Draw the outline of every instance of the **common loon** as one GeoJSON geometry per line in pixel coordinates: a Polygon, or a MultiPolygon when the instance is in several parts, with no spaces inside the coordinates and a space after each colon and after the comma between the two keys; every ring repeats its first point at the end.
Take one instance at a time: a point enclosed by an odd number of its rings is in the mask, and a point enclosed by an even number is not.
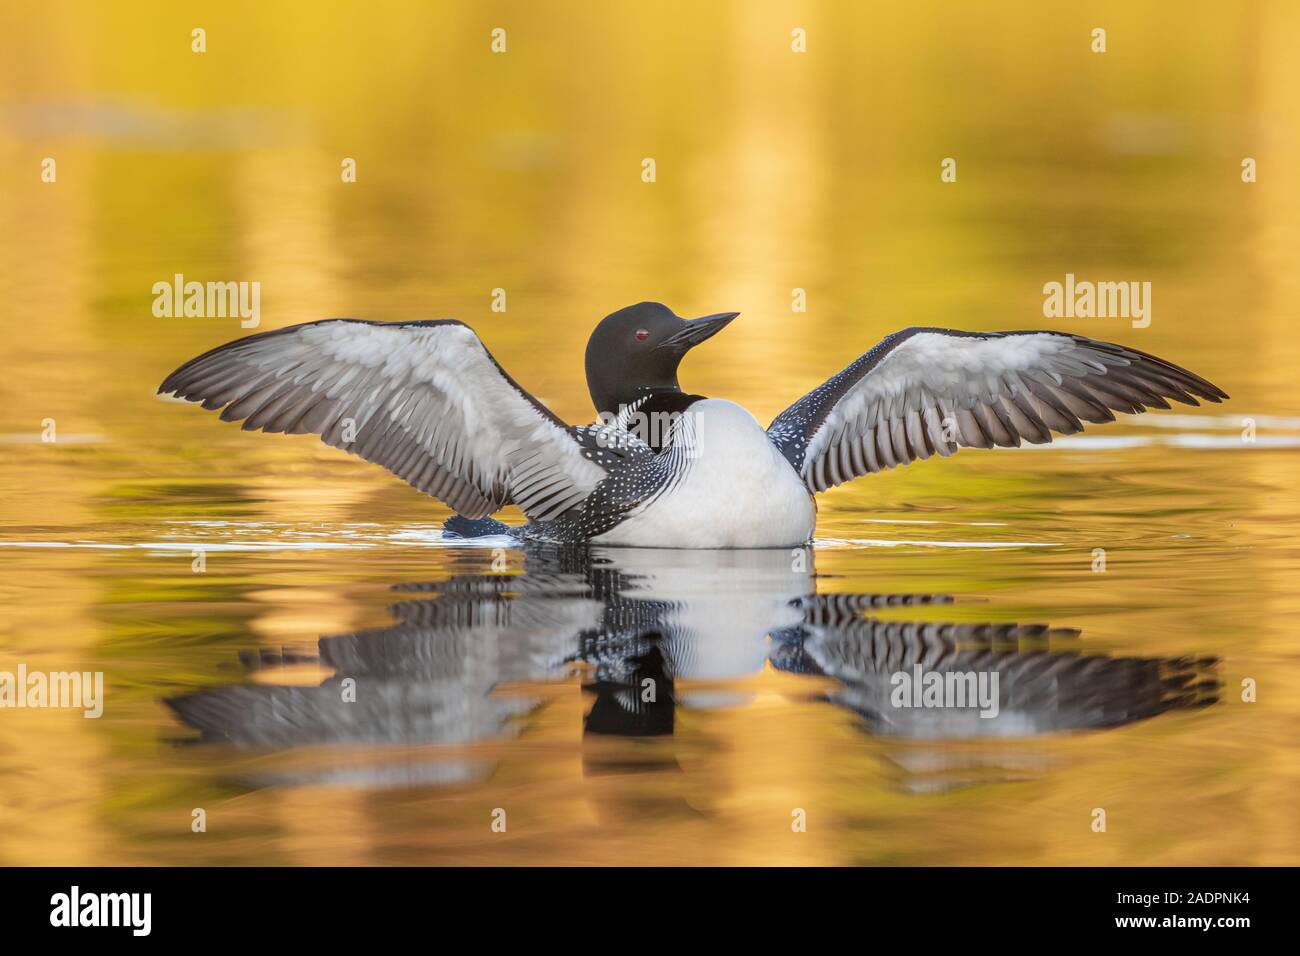
{"type": "Polygon", "coordinates": [[[1221,389],[1182,368],[1138,350],[1057,331],[970,332],[920,326],[895,332],[778,415],[766,430],[739,404],[682,392],[676,370],[687,351],[716,334],[740,313],[726,312],[686,321],[660,303],[644,302],[614,312],[599,322],[586,347],[586,379],[599,419],[594,425],[568,426],[509,376],[468,326],[456,320],[393,322],[333,318],[260,333],[225,344],[180,366],[158,389],[204,406],[251,431],[318,434],[324,442],[378,464],[459,512],[446,531],[464,536],[504,532],[528,541],[676,548],[754,548],[803,546],[815,531],[815,494],[865,474],[960,449],[1039,443],[1127,413],[1228,398],[1221,389]],[[531,520],[521,528],[483,519],[512,502],[531,520]]]}

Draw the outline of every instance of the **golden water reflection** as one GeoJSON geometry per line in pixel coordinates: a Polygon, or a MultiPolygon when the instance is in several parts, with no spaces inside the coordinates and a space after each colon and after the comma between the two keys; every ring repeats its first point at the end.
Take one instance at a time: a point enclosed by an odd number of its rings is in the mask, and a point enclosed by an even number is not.
{"type": "MultiPolygon", "coordinates": [[[[1133,4],[875,5],[823,2],[636,5],[383,2],[313,8],[238,2],[210,9],[87,1],[0,10],[0,667],[104,670],[109,704],[99,721],[60,711],[0,711],[0,863],[1296,863],[1300,674],[1295,649],[1300,401],[1294,388],[1300,208],[1295,4],[1133,4]],[[748,640],[714,641],[740,614],[693,627],[692,654],[740,652],[741,669],[693,672],[663,635],[643,655],[591,654],[569,618],[538,656],[501,624],[457,631],[437,663],[467,667],[425,682],[419,722],[374,712],[354,736],[332,734],[326,713],[257,746],[201,742],[166,700],[307,700],[340,674],[315,662],[321,635],[387,632],[393,600],[445,602],[450,582],[493,581],[491,551],[436,540],[447,509],[313,439],[248,435],[152,394],[179,361],[242,333],[235,319],[155,319],[150,288],[172,276],[261,282],[264,329],[338,314],[388,320],[455,316],[473,324],[509,372],[570,422],[592,415],[579,369],[587,334],[600,315],[647,297],[693,315],[738,308],[743,317],[683,364],[684,386],[741,402],[764,421],[896,328],[916,324],[982,329],[1043,327],[1042,286],[1067,274],[1153,282],[1153,325],[1087,319],[1054,325],[1166,355],[1227,389],[1226,406],[1131,418],[1048,449],[963,454],[862,480],[821,497],[814,578],[791,588],[754,572],[718,591],[747,594],[748,640]],[[858,671],[792,666],[796,606],[763,601],[794,594],[952,594],[955,604],[862,610],[880,621],[1044,626],[1080,634],[1018,639],[1000,651],[1076,668],[1132,668],[1061,718],[993,737],[889,734],[858,671]],[[638,667],[672,683],[672,709],[643,716],[655,733],[604,732],[638,667]],[[1087,35],[1104,21],[1111,51],[1092,55],[1087,35]],[[510,51],[493,56],[488,31],[505,23],[510,51]],[[197,16],[209,33],[208,53],[189,50],[197,16]],[[789,52],[794,25],[808,29],[808,53],[789,52]],[[958,159],[958,182],[940,183],[939,161],[958,159]],[[1242,157],[1258,160],[1259,182],[1240,181],[1242,157]],[[508,809],[507,833],[490,831],[493,808],[508,809]],[[340,181],[342,158],[357,159],[357,183],[340,181]],[[791,832],[791,809],[807,811],[807,833],[791,832]],[[207,833],[190,831],[193,809],[208,811],[207,833]],[[57,182],[40,181],[42,159],[57,160],[57,182]],[[1107,833],[1090,830],[1095,807],[1108,811],[1107,833]],[[657,181],[640,180],[643,158],[657,159],[657,181]],[[807,312],[791,312],[793,289],[807,292],[807,312]],[[48,418],[60,441],[39,441],[48,418]]],[[[555,577],[511,550],[503,605],[608,614],[607,594],[554,596],[555,577]]],[[[672,580],[655,600],[689,603],[696,582],[672,580]]],[[[654,581],[680,566],[671,559],[635,573],[654,581]]],[[[1068,699],[1033,696],[1059,717],[1068,699]]]]}

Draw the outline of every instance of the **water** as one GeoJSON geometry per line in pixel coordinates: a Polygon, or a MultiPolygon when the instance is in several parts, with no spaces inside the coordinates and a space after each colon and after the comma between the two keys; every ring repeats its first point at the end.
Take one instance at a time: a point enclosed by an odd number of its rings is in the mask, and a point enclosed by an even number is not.
{"type": "Polygon", "coordinates": [[[1245,30],[1228,10],[1177,8],[1187,29],[1170,36],[1167,7],[1110,9],[1112,53],[1087,53],[1088,21],[1031,5],[1002,12],[804,10],[810,53],[788,54],[789,14],[776,5],[702,9],[688,22],[656,9],[601,11],[572,3],[509,11],[510,52],[487,52],[494,13],[471,5],[383,4],[302,23],[288,11],[239,4],[208,13],[209,53],[189,52],[190,14],[170,10],[112,19],[88,3],[69,18],[38,11],[0,13],[0,358],[0,669],[104,671],[105,712],[0,709],[0,863],[875,863],[1294,864],[1300,857],[1294,798],[1299,770],[1300,662],[1296,655],[1299,402],[1294,389],[1299,193],[1282,172],[1296,164],[1292,7],[1263,5],[1245,30]],[[263,329],[336,314],[388,319],[454,316],[473,324],[505,367],[569,422],[591,417],[580,373],[584,339],[600,315],[641,298],[661,299],[688,315],[740,308],[743,317],[683,363],[687,389],[741,402],[764,421],[896,328],[1068,328],[1166,356],[1227,389],[1230,403],[1124,419],[1046,448],[963,453],[862,480],[823,496],[811,552],[695,554],[610,549],[581,557],[440,540],[445,509],[376,469],[304,437],[250,435],[152,393],[165,374],[187,357],[243,333],[235,319],[155,319],[151,287],[174,276],[261,282],[263,329]],[[890,675],[915,665],[1002,673],[997,717],[887,706],[890,675]],[[1042,286],[1065,276],[1153,282],[1153,322],[1043,319],[1042,286]],[[1240,157],[1258,155],[1260,182],[1240,182],[1240,157]],[[958,157],[958,183],[938,183],[941,157],[958,157]],[[341,158],[357,158],[358,182],[339,181],[341,158]],[[43,156],[57,158],[57,183],[39,181],[43,156]],[[791,289],[807,291],[808,312],[791,313],[791,289]],[[640,181],[644,156],[657,158],[657,182],[640,181]]]}

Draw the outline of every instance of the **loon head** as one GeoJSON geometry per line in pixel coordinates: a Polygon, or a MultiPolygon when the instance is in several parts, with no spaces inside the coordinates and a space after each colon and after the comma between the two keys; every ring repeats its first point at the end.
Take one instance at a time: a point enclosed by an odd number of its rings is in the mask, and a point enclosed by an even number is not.
{"type": "Polygon", "coordinates": [[[618,414],[622,406],[630,405],[649,394],[680,391],[677,379],[678,365],[688,350],[714,335],[740,313],[734,312],[719,313],[689,320],[680,318],[664,305],[654,302],[643,302],[617,311],[605,317],[594,330],[586,349],[585,366],[590,395],[598,413],[618,414]]]}

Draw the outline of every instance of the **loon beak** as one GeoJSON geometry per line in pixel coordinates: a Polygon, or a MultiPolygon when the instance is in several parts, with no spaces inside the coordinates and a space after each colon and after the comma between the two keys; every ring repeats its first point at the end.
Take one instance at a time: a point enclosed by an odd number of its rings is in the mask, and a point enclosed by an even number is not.
{"type": "Polygon", "coordinates": [[[659,345],[656,349],[666,349],[684,352],[713,336],[740,314],[739,312],[723,312],[686,321],[684,327],[659,345]]]}

